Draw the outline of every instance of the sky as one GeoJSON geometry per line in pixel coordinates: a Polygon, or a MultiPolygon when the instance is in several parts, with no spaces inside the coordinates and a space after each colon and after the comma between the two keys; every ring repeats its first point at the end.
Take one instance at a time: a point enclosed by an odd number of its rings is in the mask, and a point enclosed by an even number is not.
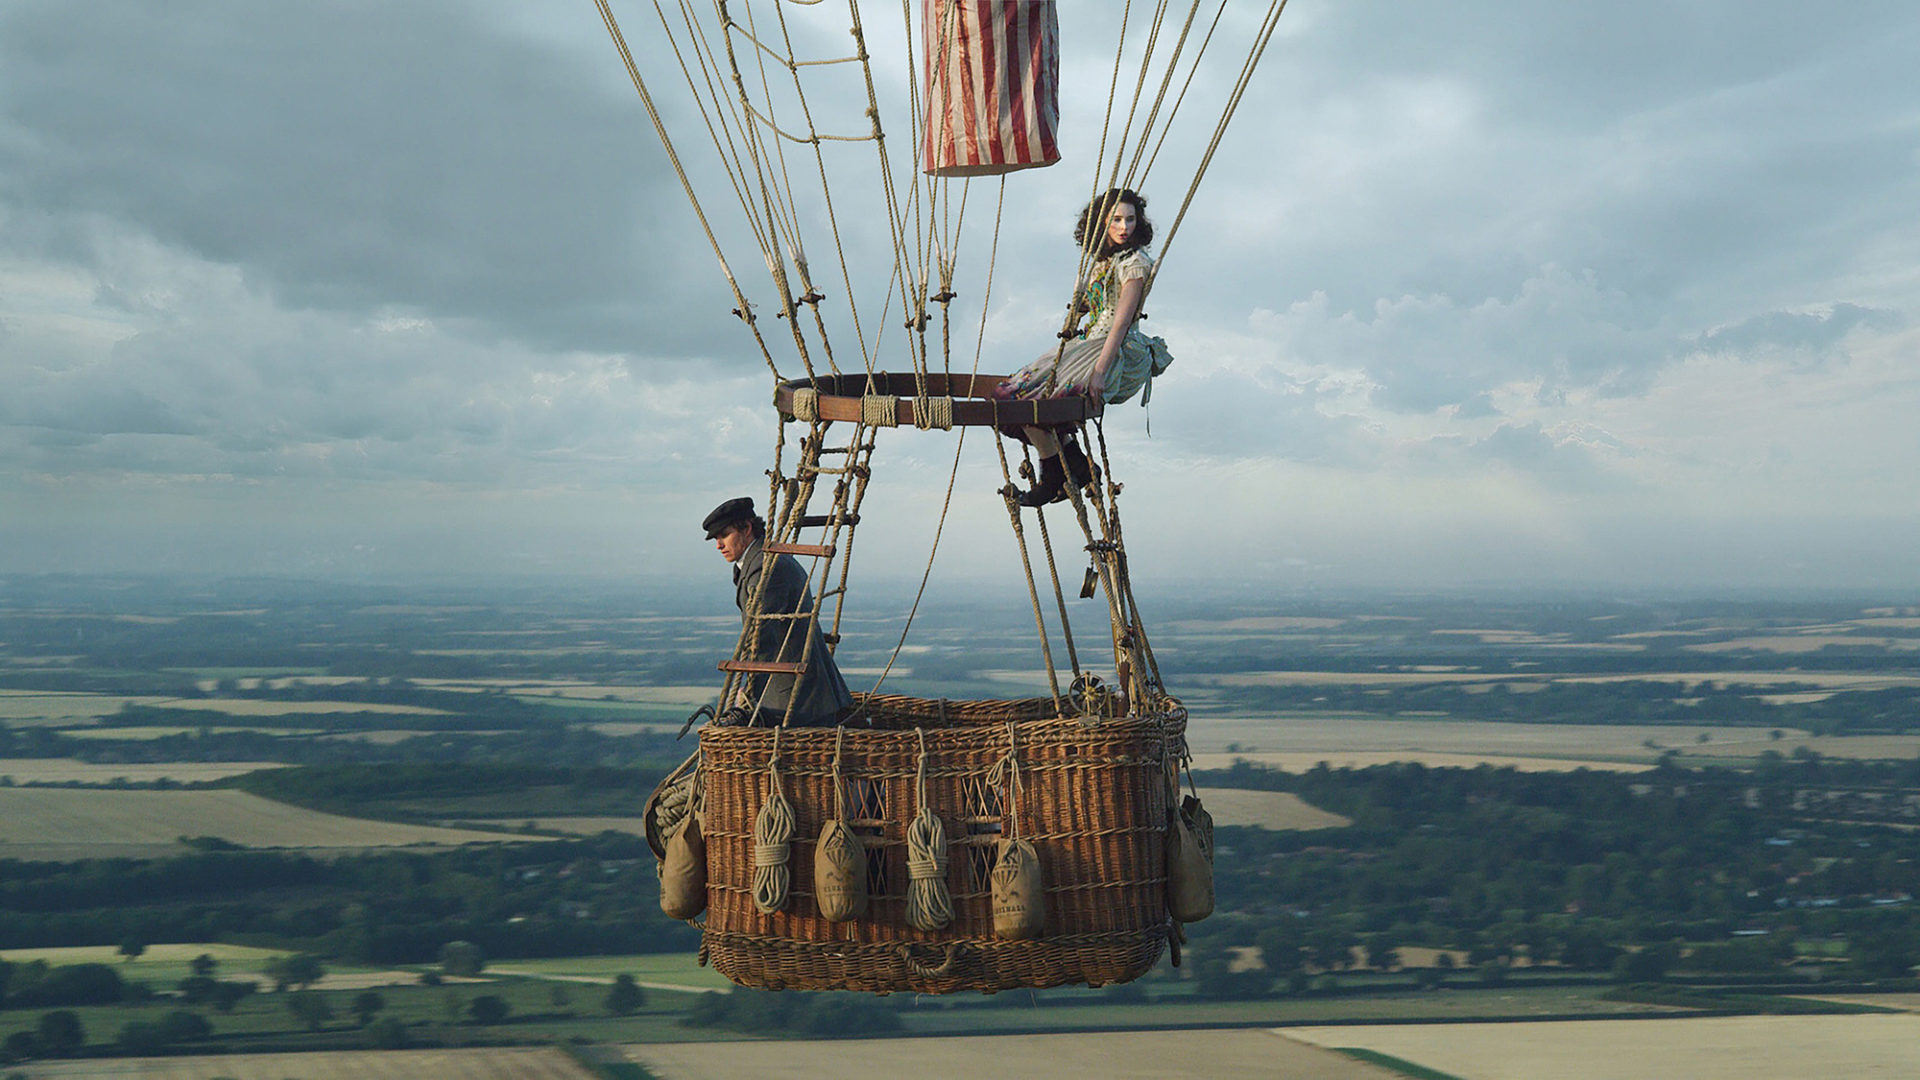
{"type": "MultiPolygon", "coordinates": [[[[1601,5],[1293,0],[1164,258],[1147,311],[1176,358],[1147,407],[1115,406],[1104,424],[1135,578],[1253,590],[1592,588],[1689,592],[1920,587],[1920,80],[1920,9],[1908,3],[1669,0],[1601,5]]],[[[764,493],[778,435],[770,372],[593,4],[466,0],[0,2],[0,573],[193,573],[465,579],[552,574],[650,583],[725,574],[697,522],[727,496],[764,493]]],[[[1016,174],[999,181],[969,184],[957,239],[952,366],[1005,373],[1050,345],[1075,272],[1071,222],[1094,182],[1116,48],[1117,4],[1062,2],[1061,165],[1016,174]]],[[[991,437],[908,430],[882,432],[858,544],[877,581],[916,579],[931,557],[943,587],[1019,575],[991,437]]],[[[829,187],[850,270],[842,281],[822,205],[795,199],[843,367],[905,370],[907,351],[887,296],[886,191],[872,143],[827,143],[829,187]],[[848,285],[865,323],[846,329],[848,285]]],[[[615,9],[729,266],[756,309],[782,375],[802,374],[762,260],[649,4],[620,0],[615,9]]],[[[1260,8],[1236,1],[1143,187],[1163,238],[1181,206],[1260,8]]],[[[897,193],[912,179],[906,48],[893,4],[862,4],[897,193]]],[[[846,65],[804,69],[819,130],[864,131],[865,90],[846,65]]],[[[846,55],[846,5],[789,7],[797,56],[846,55]]],[[[1132,77],[1146,30],[1134,26],[1121,67],[1132,77]]],[[[787,164],[819,186],[811,151],[787,164]]]]}

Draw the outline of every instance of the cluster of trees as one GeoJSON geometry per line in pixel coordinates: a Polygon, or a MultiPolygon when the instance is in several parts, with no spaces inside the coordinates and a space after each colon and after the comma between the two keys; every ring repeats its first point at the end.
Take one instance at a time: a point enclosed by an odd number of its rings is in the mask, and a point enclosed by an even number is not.
{"type": "Polygon", "coordinates": [[[899,1030],[902,1025],[893,1005],[886,999],[842,993],[776,992],[735,987],[728,992],[701,995],[680,1022],[687,1026],[699,1028],[719,1027],[750,1033],[782,1032],[820,1036],[846,1036],[887,1033],[899,1030]]]}
{"type": "Polygon", "coordinates": [[[1288,774],[1245,765],[1203,777],[1200,784],[1287,790],[1355,820],[1350,828],[1305,834],[1220,826],[1216,917],[1191,927],[1199,972],[1228,995],[1282,983],[1304,986],[1306,973],[1398,966],[1398,950],[1409,945],[1458,950],[1487,978],[1497,979],[1519,958],[1644,982],[1677,969],[1709,973],[1776,971],[1796,958],[1798,940],[1842,941],[1856,978],[1907,978],[1920,952],[1920,837],[1888,829],[1808,822],[1792,815],[1792,790],[1824,777],[1826,766],[1812,761],[1764,776],[1667,768],[1636,776],[1433,769],[1408,765],[1288,774]],[[1231,949],[1257,948],[1266,968],[1254,974],[1225,971],[1231,949]]]}
{"type": "Polygon", "coordinates": [[[1823,735],[1899,732],[1920,728],[1920,687],[1843,691],[1819,700],[1777,704],[1764,696],[1815,687],[1785,683],[1763,688],[1701,684],[1682,689],[1670,681],[1550,682],[1526,692],[1513,692],[1504,682],[1493,681],[1490,689],[1470,690],[1458,683],[1397,685],[1273,685],[1241,690],[1240,699],[1255,707],[1273,711],[1334,711],[1385,716],[1419,713],[1489,721],[1566,724],[1718,725],[1800,729],[1823,735]]]}
{"type": "Polygon", "coordinates": [[[490,956],[513,958],[686,950],[698,945],[694,931],[659,912],[652,853],[635,837],[606,834],[593,838],[426,853],[380,852],[326,859],[276,852],[200,852],[159,860],[91,860],[64,864],[0,862],[0,948],[109,944],[135,938],[145,941],[229,941],[305,951],[367,964],[432,963],[447,941],[472,941],[490,956]]]}
{"type": "MultiPolygon", "coordinates": [[[[667,736],[654,734],[608,735],[579,725],[562,727],[550,716],[546,723],[493,734],[474,734],[461,730],[426,732],[386,744],[350,739],[280,734],[264,730],[213,730],[215,725],[233,723],[231,715],[153,709],[140,721],[173,727],[196,723],[204,726],[193,731],[150,738],[77,738],[40,726],[11,728],[0,722],[0,758],[67,758],[101,764],[238,761],[277,761],[296,766],[357,766],[380,763],[483,764],[495,762],[536,762],[566,767],[646,768],[664,758],[677,758],[667,736]]],[[[393,727],[392,719],[361,721],[334,716],[323,718],[332,727],[350,731],[353,725],[393,727]]],[[[481,721],[458,718],[445,724],[460,728],[488,726],[481,721]]],[[[271,727],[275,718],[247,718],[250,726],[271,727]]],[[[300,724],[310,727],[314,717],[304,716],[300,724]]]]}

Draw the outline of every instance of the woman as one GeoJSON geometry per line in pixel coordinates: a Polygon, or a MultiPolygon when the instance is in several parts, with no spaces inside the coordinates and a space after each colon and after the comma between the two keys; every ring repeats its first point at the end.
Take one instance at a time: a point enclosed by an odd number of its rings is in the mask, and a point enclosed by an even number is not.
{"type": "MultiPolygon", "coordinates": [[[[1073,237],[1093,261],[1077,288],[1078,310],[1091,316],[1086,326],[1003,382],[992,394],[997,400],[1025,400],[1081,394],[1112,404],[1126,401],[1144,387],[1150,398],[1152,377],[1172,363],[1163,340],[1142,334],[1135,325],[1152,276],[1152,260],[1143,249],[1154,233],[1145,213],[1146,199],[1131,190],[1115,188],[1091,201],[1081,214],[1073,237]]],[[[1072,437],[1071,428],[1020,427],[1005,432],[1030,444],[1041,454],[1040,475],[1032,490],[1018,494],[1018,501],[1024,506],[1041,506],[1065,499],[1067,482],[1084,485],[1094,480],[1094,468],[1072,437]]]]}

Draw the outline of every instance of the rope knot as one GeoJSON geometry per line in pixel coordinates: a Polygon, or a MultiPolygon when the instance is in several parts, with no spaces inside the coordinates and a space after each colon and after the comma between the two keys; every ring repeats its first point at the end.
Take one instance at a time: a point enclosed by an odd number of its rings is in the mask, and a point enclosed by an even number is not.
{"type": "Polygon", "coordinates": [[[953,399],[949,397],[933,397],[923,394],[914,398],[912,403],[914,423],[919,430],[937,429],[950,431],[953,426],[953,399]]]}
{"type": "Polygon", "coordinates": [[[819,421],[819,391],[815,388],[796,388],[793,394],[793,413],[796,419],[810,423],[819,421]]]}
{"type": "Polygon", "coordinates": [[[889,395],[865,394],[861,400],[862,422],[871,427],[898,427],[897,398],[889,395]]]}

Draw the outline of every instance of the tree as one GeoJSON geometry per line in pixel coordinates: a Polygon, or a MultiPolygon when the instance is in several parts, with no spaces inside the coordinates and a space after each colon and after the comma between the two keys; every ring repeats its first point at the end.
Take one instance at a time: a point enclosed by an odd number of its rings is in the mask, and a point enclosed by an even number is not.
{"type": "Polygon", "coordinates": [[[159,1026],[152,1022],[135,1020],[123,1025],[116,1038],[117,1045],[121,1052],[128,1055],[146,1055],[158,1052],[165,1046],[166,1040],[159,1026]]]}
{"type": "Polygon", "coordinates": [[[203,953],[196,956],[191,962],[191,971],[195,977],[210,978],[214,975],[217,968],[218,961],[209,954],[203,953]]]}
{"type": "Polygon", "coordinates": [[[325,996],[314,990],[298,990],[288,995],[286,1006],[290,1014],[299,1022],[304,1024],[311,1030],[317,1030],[333,1018],[333,1011],[325,996]]]}
{"type": "Polygon", "coordinates": [[[494,1025],[504,1022],[510,1011],[508,1003],[498,995],[487,994],[473,998],[468,1007],[468,1012],[474,1021],[483,1025],[494,1025]]]}
{"type": "Polygon", "coordinates": [[[1367,939],[1364,948],[1367,966],[1378,971],[1391,971],[1401,966],[1401,957],[1398,949],[1388,935],[1380,934],[1367,939]]]}
{"type": "Polygon", "coordinates": [[[443,944],[439,954],[441,969],[447,976],[476,977],[485,968],[486,959],[480,947],[469,941],[457,940],[443,944]]]}
{"type": "Polygon", "coordinates": [[[1678,961],[1678,948],[1673,942],[1653,944],[1618,956],[1613,965],[1613,977],[1618,981],[1632,983],[1661,981],[1678,961]]]}
{"type": "Polygon", "coordinates": [[[386,1003],[384,997],[375,990],[365,990],[355,995],[351,1002],[350,1008],[355,1015],[360,1026],[365,1027],[371,1022],[374,1016],[385,1008],[386,1003]]]}
{"type": "Polygon", "coordinates": [[[622,1016],[632,1015],[644,1005],[646,998],[645,992],[635,981],[632,975],[623,973],[617,976],[604,1002],[606,1009],[612,1014],[622,1016]]]}
{"type": "Polygon", "coordinates": [[[211,1037],[213,1033],[212,1025],[204,1016],[190,1010],[180,1009],[171,1011],[160,1021],[159,1028],[168,1043],[201,1041],[211,1037]]]}
{"type": "Polygon", "coordinates": [[[41,1056],[42,1050],[35,1032],[29,1030],[23,1030],[10,1033],[0,1045],[0,1060],[15,1061],[25,1060],[41,1056]]]}
{"type": "Polygon", "coordinates": [[[220,1012],[229,1013],[240,1000],[256,991],[256,984],[250,981],[216,981],[214,985],[209,1001],[220,1012]]]}
{"type": "Polygon", "coordinates": [[[138,938],[129,937],[121,942],[117,949],[118,954],[123,958],[123,962],[130,962],[142,955],[147,949],[146,943],[138,938]]]}
{"type": "Polygon", "coordinates": [[[305,989],[325,976],[319,957],[308,953],[298,953],[293,955],[276,956],[268,960],[265,966],[265,973],[274,981],[276,992],[284,991],[290,987],[305,989]]]}
{"type": "Polygon", "coordinates": [[[367,1026],[368,1041],[374,1048],[386,1050],[403,1049],[410,1043],[405,1023],[394,1017],[384,1017],[374,1021],[367,1026]]]}
{"type": "Polygon", "coordinates": [[[77,1015],[69,1009],[49,1011],[40,1017],[34,1033],[42,1052],[48,1056],[66,1056],[80,1049],[85,1043],[84,1030],[77,1015]]]}

